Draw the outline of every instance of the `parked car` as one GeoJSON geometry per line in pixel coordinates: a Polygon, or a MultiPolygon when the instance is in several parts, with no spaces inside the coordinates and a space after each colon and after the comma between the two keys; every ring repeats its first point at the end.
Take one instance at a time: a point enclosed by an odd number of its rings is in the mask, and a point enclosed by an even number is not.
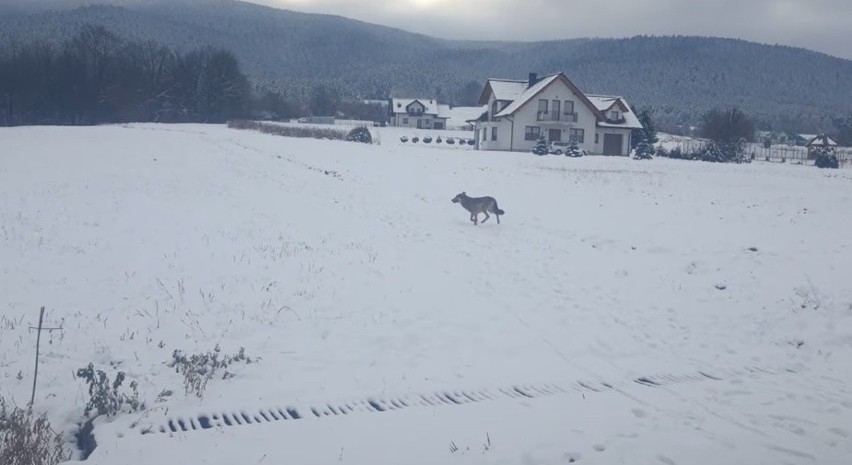
{"type": "MultiPolygon", "coordinates": [[[[548,146],[548,151],[550,154],[561,155],[565,154],[568,155],[569,153],[570,142],[566,141],[552,141],[548,146]]],[[[588,154],[584,149],[580,148],[579,149],[580,156],[584,156],[588,154]]]]}

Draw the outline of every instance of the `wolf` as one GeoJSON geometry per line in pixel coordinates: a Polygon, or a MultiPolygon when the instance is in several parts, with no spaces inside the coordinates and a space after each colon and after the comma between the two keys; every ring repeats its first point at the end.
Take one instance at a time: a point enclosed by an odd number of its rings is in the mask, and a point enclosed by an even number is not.
{"type": "Polygon", "coordinates": [[[493,197],[469,197],[465,192],[461,192],[452,199],[452,203],[459,203],[467,210],[471,213],[470,220],[476,225],[479,223],[478,216],[480,212],[485,214],[485,218],[480,222],[485,223],[490,217],[488,212],[495,214],[498,225],[500,222],[500,216],[505,214],[504,210],[499,209],[497,202],[493,197]]]}

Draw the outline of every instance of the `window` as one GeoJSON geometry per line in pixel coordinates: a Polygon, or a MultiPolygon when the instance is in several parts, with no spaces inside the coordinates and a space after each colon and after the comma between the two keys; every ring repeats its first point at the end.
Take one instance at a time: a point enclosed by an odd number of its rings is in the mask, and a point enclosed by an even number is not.
{"type": "Polygon", "coordinates": [[[491,138],[492,141],[496,141],[497,139],[497,127],[492,127],[491,138]]]}
{"type": "Polygon", "coordinates": [[[596,144],[600,143],[599,142],[599,134],[596,133],[595,135],[594,142],[596,144]]]}
{"type": "Polygon", "coordinates": [[[562,130],[560,129],[549,129],[548,132],[548,137],[549,141],[553,142],[554,141],[561,141],[562,137],[561,136],[562,130]]]}
{"type": "Polygon", "coordinates": [[[540,127],[536,126],[525,126],[525,140],[530,141],[537,141],[540,137],[540,127]]]}
{"type": "Polygon", "coordinates": [[[569,140],[574,141],[578,143],[584,143],[584,129],[578,129],[573,128],[569,129],[569,140]]]}
{"type": "Polygon", "coordinates": [[[486,140],[487,128],[482,128],[481,131],[481,140],[484,141],[486,140]]]}
{"type": "Polygon", "coordinates": [[[547,114],[548,112],[548,100],[544,99],[540,99],[539,102],[539,113],[543,114],[547,114]]]}
{"type": "Polygon", "coordinates": [[[409,124],[409,119],[407,118],[403,118],[402,120],[402,124],[407,125],[409,124]]]}
{"type": "Polygon", "coordinates": [[[567,101],[564,101],[564,114],[573,114],[574,112],[574,102],[569,100],[565,100],[567,101]]]}
{"type": "Polygon", "coordinates": [[[617,120],[619,120],[620,116],[618,111],[616,110],[610,112],[610,119],[614,121],[617,120]]]}
{"type": "Polygon", "coordinates": [[[492,112],[491,117],[494,118],[499,111],[499,105],[498,101],[495,100],[492,105],[492,112]]]}
{"type": "Polygon", "coordinates": [[[558,100],[553,100],[552,103],[553,116],[553,120],[560,120],[561,106],[561,102],[558,100]]]}

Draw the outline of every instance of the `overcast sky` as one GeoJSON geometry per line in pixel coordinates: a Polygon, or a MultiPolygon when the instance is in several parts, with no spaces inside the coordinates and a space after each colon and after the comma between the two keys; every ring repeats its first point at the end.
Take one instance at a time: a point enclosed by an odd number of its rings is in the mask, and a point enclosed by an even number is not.
{"type": "Polygon", "coordinates": [[[445,38],[465,39],[538,40],[586,37],[627,37],[639,34],[669,35],[676,34],[732,37],[772,44],[799,46],[852,60],[852,0],[516,0],[244,0],[301,11],[334,14],[445,38]]]}

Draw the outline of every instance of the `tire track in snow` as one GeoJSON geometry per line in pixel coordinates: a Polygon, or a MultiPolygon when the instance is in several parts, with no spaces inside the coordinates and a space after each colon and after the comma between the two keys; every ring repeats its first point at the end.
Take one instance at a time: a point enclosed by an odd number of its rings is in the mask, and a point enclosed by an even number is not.
{"type": "Polygon", "coordinates": [[[618,385],[598,380],[579,380],[563,385],[550,384],[516,385],[495,389],[469,390],[443,390],[420,394],[412,394],[395,397],[372,397],[352,401],[323,403],[304,406],[276,406],[255,410],[237,409],[203,413],[193,416],[180,416],[170,417],[162,424],[141,430],[141,434],[171,433],[258,424],[282,421],[298,420],[308,417],[321,418],[363,413],[389,412],[419,407],[453,406],[509,399],[529,400],[538,398],[580,393],[585,396],[612,390],[621,390],[638,385],[651,389],[686,383],[717,382],[733,376],[772,376],[797,372],[789,368],[770,368],[750,366],[740,369],[714,370],[704,370],[682,375],[665,374],[638,377],[618,385]]]}

